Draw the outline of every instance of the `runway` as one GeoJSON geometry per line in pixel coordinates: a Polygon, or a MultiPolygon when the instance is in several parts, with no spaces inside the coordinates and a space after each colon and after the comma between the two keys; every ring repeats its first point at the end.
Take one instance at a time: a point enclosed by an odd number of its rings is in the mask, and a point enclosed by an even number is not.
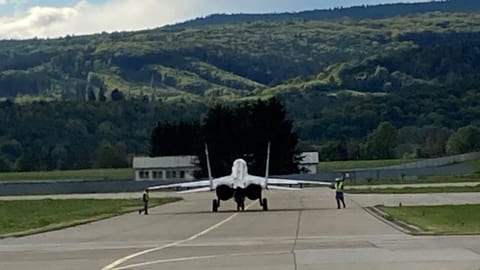
{"type": "MultiPolygon", "coordinates": [[[[337,210],[331,189],[319,188],[293,192],[270,191],[266,193],[271,211],[262,212],[257,202],[247,204],[248,211],[237,213],[233,202],[222,203],[219,213],[210,213],[212,194],[208,193],[185,195],[183,201],[151,209],[150,216],[140,216],[135,213],[72,228],[21,238],[0,240],[0,270],[50,269],[101,269],[105,270],[122,269],[243,269],[330,269],[410,269],[457,269],[480,270],[480,236],[453,236],[445,237],[423,236],[411,236],[400,232],[363,210],[362,206],[379,203],[383,200],[390,200],[388,195],[371,197],[347,196],[347,209],[337,210]]],[[[479,196],[467,195],[457,198],[466,202],[479,196]]],[[[429,201],[425,196],[419,203],[429,201]]],[[[434,202],[439,198],[432,194],[434,202]]]]}

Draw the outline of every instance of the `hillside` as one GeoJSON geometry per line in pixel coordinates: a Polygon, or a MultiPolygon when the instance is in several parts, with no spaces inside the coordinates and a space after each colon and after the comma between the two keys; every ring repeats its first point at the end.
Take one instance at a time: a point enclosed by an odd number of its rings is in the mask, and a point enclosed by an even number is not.
{"type": "MultiPolygon", "coordinates": [[[[235,23],[219,24],[210,24],[204,21],[146,31],[117,33],[44,40],[0,41],[0,96],[7,97],[30,96],[61,100],[110,99],[112,91],[118,89],[128,97],[147,96],[151,99],[174,100],[180,96],[187,99],[219,98],[224,99],[257,96],[274,93],[302,84],[307,88],[324,90],[345,89],[365,92],[392,91],[407,85],[437,85],[458,74],[474,74],[478,72],[475,60],[467,66],[458,67],[456,61],[445,60],[453,43],[468,42],[466,50],[474,50],[480,36],[480,15],[476,13],[421,13],[425,10],[480,10],[480,5],[470,1],[458,0],[438,3],[386,5],[348,9],[311,12],[331,15],[319,16],[304,15],[309,13],[266,15],[254,15],[255,20],[243,22],[234,19],[237,15],[229,17],[235,23]],[[334,15],[339,13],[356,18],[356,14],[403,14],[415,9],[419,14],[380,19],[355,19],[334,15]],[[424,54],[431,50],[441,51],[441,56],[433,53],[424,61],[420,70],[414,69],[405,59],[405,55],[424,54]],[[439,70],[427,70],[429,66],[440,64],[439,70]],[[330,16],[336,20],[316,19],[330,16]],[[279,16],[277,20],[269,20],[270,16],[279,16]]],[[[455,57],[470,57],[456,53],[455,57]]]]}
{"type": "Polygon", "coordinates": [[[199,18],[175,25],[174,26],[195,26],[237,23],[252,21],[279,21],[291,19],[310,20],[335,20],[347,18],[356,19],[379,19],[425,13],[432,12],[449,12],[470,13],[480,11],[480,2],[473,0],[456,0],[452,1],[434,0],[430,1],[426,0],[422,3],[400,3],[392,4],[368,5],[355,6],[347,8],[338,8],[323,10],[315,10],[292,13],[256,14],[213,14],[205,17],[199,18]]]}

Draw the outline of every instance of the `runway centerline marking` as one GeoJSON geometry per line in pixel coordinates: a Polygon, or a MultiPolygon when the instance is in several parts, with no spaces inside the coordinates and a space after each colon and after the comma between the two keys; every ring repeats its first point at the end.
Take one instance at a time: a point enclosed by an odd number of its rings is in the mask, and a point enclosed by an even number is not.
{"type": "MultiPolygon", "coordinates": [[[[116,267],[122,264],[127,261],[140,256],[157,251],[182,244],[196,239],[201,236],[208,233],[213,230],[230,221],[234,218],[240,214],[236,213],[223,220],[200,232],[186,239],[181,240],[161,246],[149,249],[144,250],[121,258],[106,266],[100,269],[103,270],[116,270],[116,267]]],[[[255,202],[250,203],[245,209],[249,209],[255,202]]]]}

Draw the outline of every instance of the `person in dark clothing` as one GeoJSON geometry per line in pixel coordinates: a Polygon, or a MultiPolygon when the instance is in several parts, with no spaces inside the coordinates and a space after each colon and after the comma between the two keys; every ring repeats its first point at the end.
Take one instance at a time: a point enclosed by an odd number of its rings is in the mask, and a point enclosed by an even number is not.
{"type": "Polygon", "coordinates": [[[143,211],[145,215],[148,215],[148,206],[149,196],[149,192],[147,188],[143,193],[142,198],[144,205],[143,209],[140,209],[138,212],[140,215],[143,211]]]}
{"type": "Polygon", "coordinates": [[[340,178],[336,178],[335,181],[336,199],[337,204],[337,208],[340,209],[342,204],[344,209],[346,206],[344,200],[344,178],[342,177],[340,178]]]}

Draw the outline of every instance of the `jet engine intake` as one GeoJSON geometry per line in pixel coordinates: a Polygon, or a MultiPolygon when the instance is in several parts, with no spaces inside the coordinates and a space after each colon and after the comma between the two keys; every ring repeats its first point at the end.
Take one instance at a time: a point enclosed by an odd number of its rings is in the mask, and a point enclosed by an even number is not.
{"type": "Polygon", "coordinates": [[[256,200],[261,198],[262,187],[260,185],[256,184],[249,184],[245,190],[245,195],[251,200],[256,200]]]}
{"type": "Polygon", "coordinates": [[[227,185],[219,185],[221,186],[217,186],[216,190],[217,198],[223,201],[224,201],[228,200],[232,198],[234,193],[234,189],[227,185]]]}

